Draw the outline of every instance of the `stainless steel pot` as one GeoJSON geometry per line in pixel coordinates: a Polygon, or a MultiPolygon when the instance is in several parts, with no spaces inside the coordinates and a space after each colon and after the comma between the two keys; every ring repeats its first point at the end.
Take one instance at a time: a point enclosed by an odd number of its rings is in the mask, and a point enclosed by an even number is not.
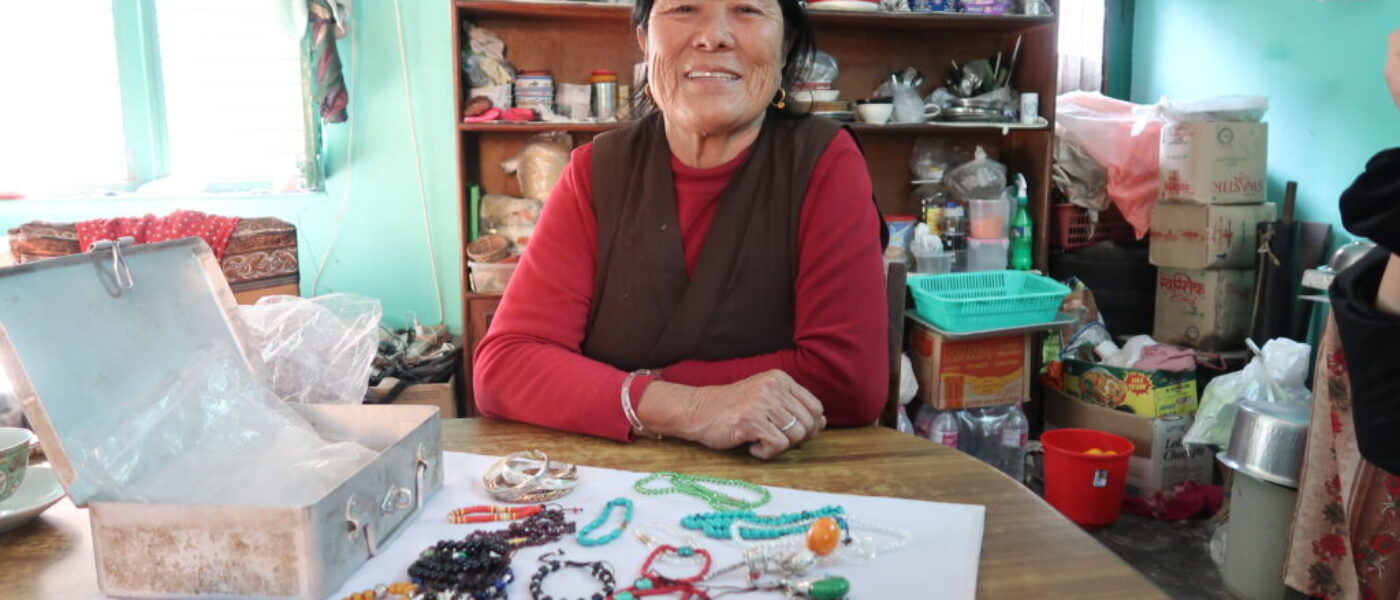
{"type": "Polygon", "coordinates": [[[1259,401],[1245,401],[1238,406],[1228,449],[1217,458],[1220,462],[1233,469],[1262,480],[1296,489],[1309,423],[1307,406],[1259,401]]]}

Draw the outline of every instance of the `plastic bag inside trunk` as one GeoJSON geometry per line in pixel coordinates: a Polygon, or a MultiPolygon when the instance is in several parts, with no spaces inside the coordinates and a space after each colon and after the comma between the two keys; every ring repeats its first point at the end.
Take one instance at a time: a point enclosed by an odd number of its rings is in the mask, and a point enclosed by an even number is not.
{"type": "Polygon", "coordinates": [[[238,312],[249,342],[258,352],[267,368],[275,394],[286,402],[344,404],[361,404],[368,388],[372,361],[376,352],[382,310],[377,300],[348,294],[330,294],[309,299],[291,296],[274,296],[262,298],[254,306],[240,306],[238,312]]]}
{"type": "Polygon", "coordinates": [[[298,506],[312,503],[374,458],[374,452],[356,443],[325,440],[301,417],[260,383],[243,363],[243,358],[225,349],[210,348],[191,356],[183,373],[200,376],[176,376],[152,382],[149,392],[119,405],[92,404],[92,414],[66,432],[65,443],[79,479],[73,484],[73,496],[105,501],[253,506],[298,506]]]}

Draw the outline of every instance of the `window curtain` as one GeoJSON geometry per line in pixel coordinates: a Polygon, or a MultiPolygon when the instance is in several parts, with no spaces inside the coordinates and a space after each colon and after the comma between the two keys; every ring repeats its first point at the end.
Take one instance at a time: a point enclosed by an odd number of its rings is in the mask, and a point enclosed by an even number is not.
{"type": "Polygon", "coordinates": [[[1061,0],[1059,8],[1058,65],[1057,93],[1062,94],[1073,91],[1101,92],[1103,84],[1105,24],[1105,0],[1061,0]]]}
{"type": "Polygon", "coordinates": [[[347,37],[350,17],[353,13],[353,0],[272,0],[278,8],[277,17],[282,26],[294,36],[308,35],[314,102],[323,121],[327,123],[339,123],[347,120],[348,92],[345,87],[342,63],[335,40],[347,37]]]}

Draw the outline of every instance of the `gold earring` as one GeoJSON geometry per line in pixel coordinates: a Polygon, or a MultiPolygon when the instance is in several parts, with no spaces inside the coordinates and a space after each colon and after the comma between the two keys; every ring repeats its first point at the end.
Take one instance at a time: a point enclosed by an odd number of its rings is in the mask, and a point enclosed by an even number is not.
{"type": "Polygon", "coordinates": [[[785,108],[786,104],[786,98],[787,94],[784,88],[780,87],[779,90],[779,98],[771,104],[776,109],[781,110],[785,108]]]}

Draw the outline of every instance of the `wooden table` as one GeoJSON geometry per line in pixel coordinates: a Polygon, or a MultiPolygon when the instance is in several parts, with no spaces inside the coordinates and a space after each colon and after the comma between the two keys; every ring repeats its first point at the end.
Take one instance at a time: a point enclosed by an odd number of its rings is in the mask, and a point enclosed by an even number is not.
{"type": "MultiPolygon", "coordinates": [[[[978,584],[978,598],[1091,600],[1167,598],[1133,569],[1021,485],[976,459],[927,441],[881,428],[830,430],[803,447],[765,463],[740,452],[717,452],[680,442],[643,440],[630,445],[481,418],[444,421],[444,449],[494,455],[535,447],[577,464],[643,472],[669,470],[746,480],[762,484],[811,490],[986,505],[987,513],[978,584]]],[[[65,499],[31,524],[0,535],[0,596],[20,600],[92,599],[98,597],[87,516],[65,499]]]]}

